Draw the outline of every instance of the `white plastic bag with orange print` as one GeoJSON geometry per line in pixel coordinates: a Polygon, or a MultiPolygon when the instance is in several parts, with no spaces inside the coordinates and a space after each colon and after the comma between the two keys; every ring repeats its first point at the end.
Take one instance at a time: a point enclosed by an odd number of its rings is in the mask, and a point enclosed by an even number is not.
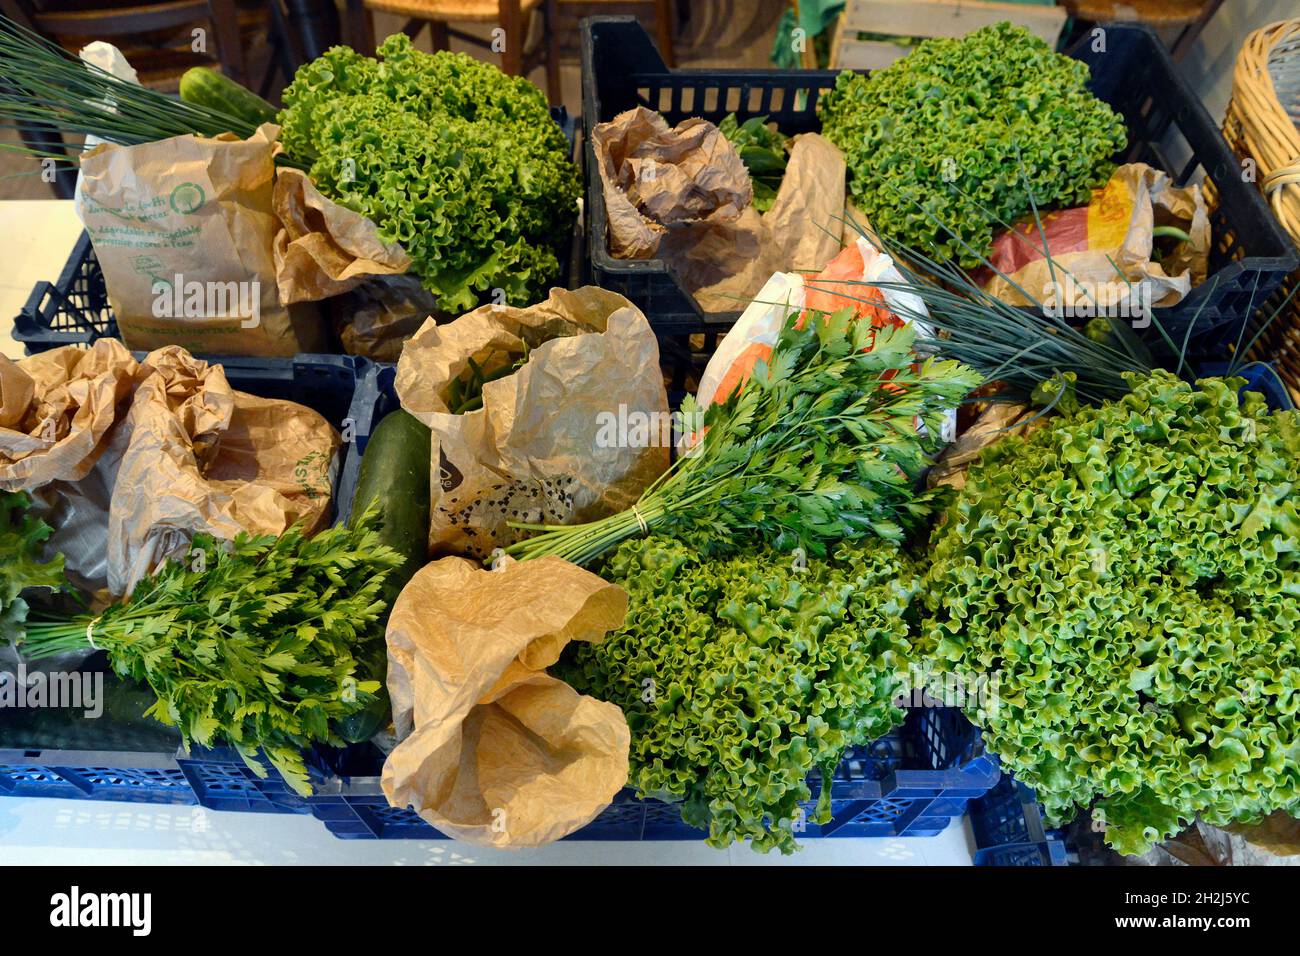
{"type": "MultiPolygon", "coordinates": [[[[859,236],[839,253],[819,274],[807,278],[797,273],[775,273],[719,345],[701,377],[697,397],[701,410],[715,401],[723,401],[747,380],[757,362],[766,361],[789,314],[796,311],[832,312],[851,307],[859,318],[881,328],[887,324],[902,325],[929,314],[921,297],[897,288],[879,289],[871,283],[903,284],[904,279],[890,257],[859,236]]],[[[955,435],[955,415],[946,417],[942,437],[949,442],[955,435]]]]}

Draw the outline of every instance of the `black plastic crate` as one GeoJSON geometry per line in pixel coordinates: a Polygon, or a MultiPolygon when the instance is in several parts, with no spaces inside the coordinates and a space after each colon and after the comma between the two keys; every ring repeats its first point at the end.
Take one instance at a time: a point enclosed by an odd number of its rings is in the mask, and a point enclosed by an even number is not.
{"type": "MultiPolygon", "coordinates": [[[[1297,252],[1252,184],[1243,181],[1241,167],[1204,107],[1182,79],[1156,35],[1146,27],[1124,24],[1107,24],[1105,52],[1094,52],[1089,37],[1070,52],[1091,67],[1091,90],[1125,117],[1130,143],[1117,162],[1142,161],[1167,171],[1183,186],[1204,172],[1219,200],[1211,218],[1214,242],[1207,279],[1176,306],[1156,310],[1156,317],[1176,339],[1196,316],[1195,351],[1211,353],[1233,338],[1252,307],[1259,307],[1297,263],[1297,252]],[[1177,167],[1170,158],[1184,152],[1192,157],[1177,167]]],[[[593,17],[582,21],[583,120],[587,131],[638,105],[659,111],[671,125],[696,115],[715,123],[734,111],[740,120],[766,115],[786,135],[821,129],[815,106],[822,91],[832,88],[838,71],[720,70],[669,70],[643,28],[633,17],[593,17]]],[[[705,314],[663,261],[613,259],[608,250],[607,215],[599,176],[589,141],[585,151],[589,256],[594,284],[622,293],[641,308],[657,331],[676,335],[734,323],[740,312],[705,314]]]]}
{"type": "Polygon", "coordinates": [[[103,337],[120,338],[119,331],[108,300],[104,277],[93,251],[88,234],[82,231],[56,283],[42,281],[37,283],[20,313],[14,319],[12,337],[24,346],[29,355],[66,345],[89,345],[103,337]]]}

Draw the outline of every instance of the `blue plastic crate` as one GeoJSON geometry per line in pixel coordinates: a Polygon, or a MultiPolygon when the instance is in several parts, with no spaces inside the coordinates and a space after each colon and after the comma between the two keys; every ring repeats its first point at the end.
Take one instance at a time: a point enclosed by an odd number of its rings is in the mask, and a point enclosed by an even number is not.
{"type": "MultiPolygon", "coordinates": [[[[195,750],[182,754],[177,748],[139,752],[73,752],[42,749],[0,750],[0,795],[200,805],[215,810],[274,813],[307,813],[306,799],[292,791],[270,764],[266,778],[259,778],[231,749],[195,750]]],[[[342,446],[335,482],[335,520],[344,520],[351,493],[343,500],[342,475],[355,474],[360,452],[377,417],[366,412],[360,383],[369,379],[373,364],[359,357],[303,354],[290,359],[228,358],[221,361],[232,387],[264,397],[291,400],[316,409],[335,426],[353,435],[355,441],[342,446]]],[[[314,754],[308,761],[317,782],[325,780],[314,754]]],[[[6,746],[4,712],[0,710],[0,748],[6,746]]]]}
{"type": "MultiPolygon", "coordinates": [[[[1288,389],[1272,363],[1250,362],[1243,365],[1236,373],[1240,377],[1245,378],[1247,382],[1242,391],[1252,391],[1262,394],[1270,408],[1276,411],[1291,410],[1296,407],[1288,389]]],[[[1198,374],[1205,376],[1221,376],[1226,374],[1229,366],[1227,362],[1207,362],[1198,366],[1198,374]]]]}
{"type": "Polygon", "coordinates": [[[1004,774],[1000,781],[985,795],[971,802],[970,816],[976,847],[974,863],[980,866],[1067,866],[1067,849],[1065,843],[1049,834],[1043,825],[1042,812],[1033,791],[1004,774]]]}
{"type": "MultiPolygon", "coordinates": [[[[267,775],[260,777],[232,750],[225,748],[203,750],[196,748],[191,754],[177,757],[177,763],[195,797],[195,802],[208,809],[238,812],[304,814],[308,812],[307,799],[291,789],[278,772],[264,758],[260,761],[267,775]]],[[[311,753],[306,760],[313,787],[324,785],[325,777],[311,753]]]]}
{"type": "Polygon", "coordinates": [[[54,751],[0,751],[0,795],[6,796],[123,801],[127,802],[193,805],[197,800],[184,775],[169,755],[125,753],[97,753],[54,751]]]}
{"type": "MultiPolygon", "coordinates": [[[[824,825],[810,822],[821,787],[819,773],[809,778],[813,799],[804,805],[809,819],[799,838],[934,836],[964,814],[970,801],[984,795],[1000,778],[995,762],[983,754],[978,732],[958,710],[946,708],[923,708],[912,710],[903,726],[870,745],[849,750],[831,781],[832,820],[824,825]]],[[[351,768],[335,785],[338,792],[321,792],[307,799],[312,812],[338,839],[442,839],[444,835],[422,820],[414,810],[391,807],[377,782],[382,758],[375,754],[369,765],[351,768]]],[[[685,825],[676,806],[657,800],[639,800],[631,789],[624,789],[594,821],[565,839],[638,841],[703,839],[707,832],[685,825]]]]}
{"type": "MultiPolygon", "coordinates": [[[[995,763],[983,755],[976,729],[956,709],[929,708],[913,710],[903,728],[870,745],[851,750],[832,777],[832,820],[824,825],[810,822],[822,786],[819,773],[810,782],[813,799],[807,806],[809,820],[802,837],[933,836],[964,814],[969,801],[985,793],[999,779],[995,763]]],[[[331,769],[339,779],[334,792],[319,792],[308,800],[312,812],[340,839],[396,839],[443,838],[412,810],[390,807],[377,781],[383,760],[373,753],[331,769]]],[[[657,800],[641,801],[627,789],[594,821],[568,838],[578,840],[638,840],[703,839],[705,832],[685,825],[677,808],[657,800]]],[[[400,407],[394,390],[395,366],[373,363],[357,389],[351,414],[357,433],[356,448],[364,454],[366,440],[383,416],[400,407]]],[[[340,479],[340,507],[346,509],[356,485],[362,455],[352,455],[340,479]]]]}

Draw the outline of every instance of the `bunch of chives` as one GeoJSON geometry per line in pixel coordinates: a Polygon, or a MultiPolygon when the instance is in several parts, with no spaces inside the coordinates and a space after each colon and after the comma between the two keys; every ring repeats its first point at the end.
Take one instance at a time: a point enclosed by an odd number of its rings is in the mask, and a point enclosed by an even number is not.
{"type": "MultiPolygon", "coordinates": [[[[256,130],[248,121],[120,79],[102,68],[84,61],[10,19],[0,16],[0,126],[26,126],[50,129],[69,137],[93,136],[118,145],[134,145],[191,133],[210,137],[229,132],[246,139],[256,130]]],[[[67,144],[62,152],[22,146],[8,148],[42,157],[64,159],[80,150],[77,143],[67,144]]],[[[283,160],[292,165],[303,165],[301,157],[283,160]]]]}

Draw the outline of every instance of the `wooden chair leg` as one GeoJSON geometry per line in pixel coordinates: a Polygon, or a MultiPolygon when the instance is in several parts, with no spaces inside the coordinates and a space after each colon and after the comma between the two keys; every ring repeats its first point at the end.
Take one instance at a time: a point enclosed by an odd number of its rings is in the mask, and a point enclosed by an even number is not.
{"type": "Polygon", "coordinates": [[[363,0],[347,0],[345,15],[348,44],[359,53],[366,56],[373,56],[375,49],[373,14],[366,6],[363,0]]]}
{"type": "Polygon", "coordinates": [[[342,28],[338,12],[333,3],[321,3],[316,0],[284,0],[287,21],[298,35],[304,57],[309,61],[318,58],[330,48],[342,42],[342,28]]]}
{"type": "Polygon", "coordinates": [[[411,18],[402,26],[402,32],[408,36],[413,42],[416,41],[426,25],[427,21],[417,18],[411,18]]]}
{"type": "Polygon", "coordinates": [[[675,19],[675,5],[672,0],[655,0],[656,35],[660,54],[669,68],[675,68],[674,36],[676,24],[675,19]]]}
{"type": "Polygon", "coordinates": [[[526,41],[523,28],[524,24],[519,0],[499,0],[499,24],[504,33],[504,49],[501,54],[501,69],[509,75],[518,76],[523,74],[524,52],[523,46],[526,41]]]}
{"type": "Polygon", "coordinates": [[[1208,0],[1203,6],[1196,20],[1185,28],[1170,48],[1171,58],[1178,63],[1194,45],[1209,22],[1222,5],[1223,0],[1208,0]]]}
{"type": "Polygon", "coordinates": [[[543,12],[544,16],[543,24],[545,51],[545,66],[548,100],[553,107],[561,105],[562,95],[560,77],[559,9],[558,0],[545,0],[543,12]]]}
{"type": "Polygon", "coordinates": [[[236,82],[241,83],[248,83],[244,51],[239,33],[239,27],[234,0],[209,0],[208,7],[209,19],[215,35],[217,58],[225,75],[236,82]]]}
{"type": "MultiPolygon", "coordinates": [[[[277,72],[282,74],[286,85],[293,79],[297,69],[307,61],[296,32],[289,28],[283,7],[279,0],[274,0],[269,4],[270,24],[270,37],[272,45],[272,58],[268,66],[264,87],[258,94],[266,98],[271,99],[271,88],[277,72]]],[[[278,94],[274,99],[278,100],[278,94]]]]}
{"type": "Polygon", "coordinates": [[[445,21],[435,20],[430,20],[429,24],[431,39],[432,50],[436,52],[442,51],[446,51],[450,49],[450,39],[448,25],[445,21]]]}
{"type": "MultiPolygon", "coordinates": [[[[17,127],[20,139],[26,147],[62,156],[67,150],[61,134],[47,127],[19,121],[17,127]]],[[[50,183],[51,188],[57,198],[67,200],[74,198],[77,173],[75,166],[65,162],[59,162],[55,167],[54,179],[50,183]]]]}

